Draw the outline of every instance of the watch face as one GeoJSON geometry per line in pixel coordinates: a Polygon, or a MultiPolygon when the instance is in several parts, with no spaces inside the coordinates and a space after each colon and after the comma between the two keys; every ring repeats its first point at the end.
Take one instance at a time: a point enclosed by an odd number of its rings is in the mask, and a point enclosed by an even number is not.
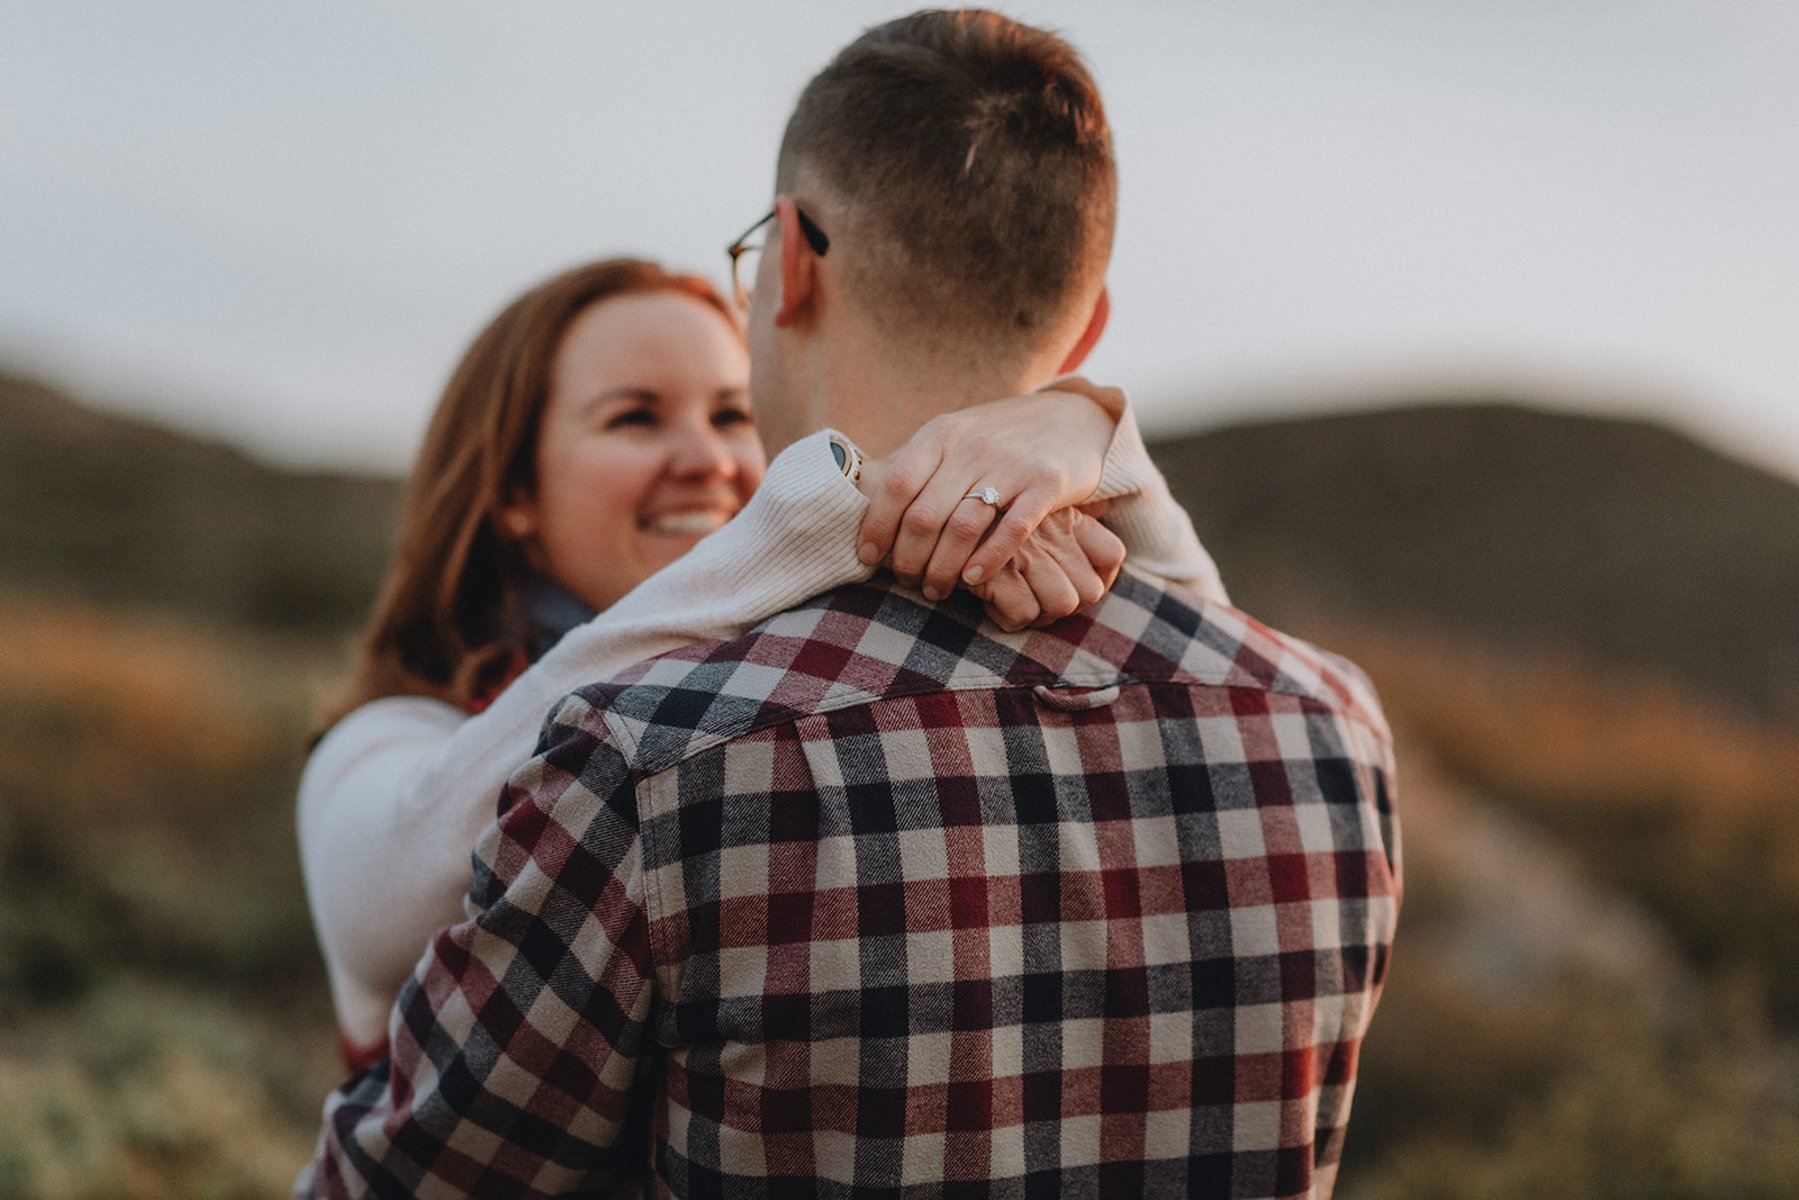
{"type": "Polygon", "coordinates": [[[848,454],[846,447],[833,439],[829,444],[838,469],[847,474],[848,454]]]}

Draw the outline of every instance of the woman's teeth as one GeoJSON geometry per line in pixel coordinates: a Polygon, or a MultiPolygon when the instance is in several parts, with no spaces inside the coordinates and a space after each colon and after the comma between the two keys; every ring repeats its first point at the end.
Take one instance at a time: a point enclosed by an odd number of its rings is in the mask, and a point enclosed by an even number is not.
{"type": "Polygon", "coordinates": [[[646,519],[644,527],[654,533],[681,536],[704,535],[722,527],[729,515],[719,510],[707,510],[664,514],[646,519]]]}

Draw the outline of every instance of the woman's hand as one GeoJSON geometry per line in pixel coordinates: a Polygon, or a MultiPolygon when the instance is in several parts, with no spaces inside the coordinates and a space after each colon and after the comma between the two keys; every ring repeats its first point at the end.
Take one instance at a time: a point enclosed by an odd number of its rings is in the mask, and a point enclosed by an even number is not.
{"type": "MultiPolygon", "coordinates": [[[[1122,393],[1076,382],[1089,391],[1050,391],[984,404],[931,419],[887,461],[872,460],[864,470],[863,486],[873,502],[861,525],[859,557],[873,564],[888,556],[896,576],[936,600],[947,596],[959,579],[975,589],[1013,559],[1047,515],[1084,502],[1096,488],[1122,405],[1122,393]],[[984,488],[992,488],[999,503],[991,506],[978,497],[984,488]]],[[[1038,553],[1031,558],[1039,582],[1056,597],[1065,593],[1046,582],[1050,562],[1061,562],[1055,554],[1038,553]]],[[[1071,522],[1062,546],[1082,544],[1074,532],[1082,523],[1071,522]]],[[[1078,595],[1088,576],[1066,580],[1078,595]]],[[[1007,598],[1018,595],[1016,582],[1001,591],[1007,598]]],[[[1084,536],[1108,550],[1092,532],[1084,536]]],[[[1088,559],[1090,569],[1104,564],[1088,559]]]]}
{"type": "Polygon", "coordinates": [[[1008,632],[1047,625],[1098,601],[1113,584],[1125,558],[1125,546],[1112,532],[1079,509],[1065,508],[1048,515],[1014,555],[996,573],[968,589],[984,601],[988,617],[1008,632]]]}

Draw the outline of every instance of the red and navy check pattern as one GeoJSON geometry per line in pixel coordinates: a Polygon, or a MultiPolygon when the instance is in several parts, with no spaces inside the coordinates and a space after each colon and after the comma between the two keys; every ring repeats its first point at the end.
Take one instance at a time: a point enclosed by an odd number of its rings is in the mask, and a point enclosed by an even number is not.
{"type": "Polygon", "coordinates": [[[390,1062],[353,1078],[328,1102],[321,1151],[300,1193],[507,1197],[652,1191],[683,1196],[1323,1196],[1331,1191],[1362,1040],[1386,970],[1399,893],[1389,737],[1370,690],[1354,668],[1220,606],[1200,609],[1128,572],[1101,605],[1042,632],[1004,636],[968,608],[877,584],[830,593],[736,641],[690,647],[569,697],[552,716],[538,757],[512,779],[498,824],[477,849],[470,922],[440,932],[400,1001],[390,1062]]]}

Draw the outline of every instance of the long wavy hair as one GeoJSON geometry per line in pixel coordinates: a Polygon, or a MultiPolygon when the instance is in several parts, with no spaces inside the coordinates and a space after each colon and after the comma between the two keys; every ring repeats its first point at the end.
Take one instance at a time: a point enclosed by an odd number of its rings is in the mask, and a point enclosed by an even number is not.
{"type": "Polygon", "coordinates": [[[738,317],[710,282],[699,276],[670,273],[651,261],[612,258],[571,269],[536,286],[509,305],[475,338],[445,388],[415,462],[404,496],[392,565],[361,638],[351,684],[327,713],[321,732],[360,704],[391,695],[426,695],[469,710],[504,683],[527,649],[519,592],[529,574],[520,543],[503,535],[495,520],[502,506],[534,491],[537,443],[555,355],[570,324],[590,306],[617,296],[668,291],[689,295],[717,309],[736,327],[738,317]]]}

